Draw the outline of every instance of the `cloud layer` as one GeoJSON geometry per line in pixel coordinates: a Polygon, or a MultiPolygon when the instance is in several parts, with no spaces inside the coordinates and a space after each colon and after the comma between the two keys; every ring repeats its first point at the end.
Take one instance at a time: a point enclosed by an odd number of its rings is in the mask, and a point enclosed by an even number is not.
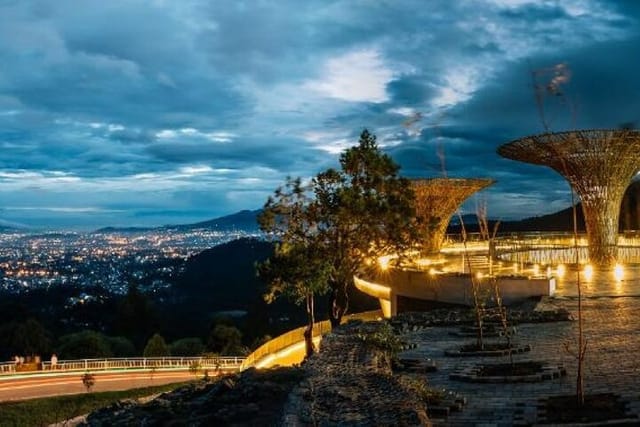
{"type": "Polygon", "coordinates": [[[39,226],[90,227],[101,225],[148,225],[201,220],[247,208],[258,208],[287,175],[307,177],[336,163],[338,152],[357,142],[358,133],[365,127],[377,134],[380,144],[401,164],[407,176],[441,176],[442,170],[438,150],[444,151],[446,171],[451,176],[496,178],[498,183],[484,192],[491,216],[510,218],[549,213],[570,203],[566,182],[549,170],[499,158],[494,150],[502,143],[543,129],[533,90],[534,81],[543,86],[555,76],[551,66],[565,62],[572,78],[562,85],[562,97],[544,96],[544,117],[555,131],[571,127],[612,127],[639,121],[640,13],[637,2],[489,0],[452,2],[448,0],[380,2],[326,1],[233,2],[140,0],[88,1],[0,0],[0,219],[39,226]]]}

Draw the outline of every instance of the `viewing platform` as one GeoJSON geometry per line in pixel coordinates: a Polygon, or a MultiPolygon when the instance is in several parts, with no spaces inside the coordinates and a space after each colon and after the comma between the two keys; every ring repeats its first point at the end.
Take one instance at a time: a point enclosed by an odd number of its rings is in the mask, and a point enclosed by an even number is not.
{"type": "Polygon", "coordinates": [[[435,303],[442,304],[473,305],[472,283],[478,284],[481,294],[485,295],[488,305],[495,304],[494,299],[496,285],[504,304],[511,304],[531,297],[550,296],[573,296],[577,295],[576,280],[578,272],[586,295],[611,296],[640,296],[640,236],[633,233],[627,233],[619,235],[617,249],[621,263],[611,266],[593,266],[589,263],[588,240],[585,234],[579,234],[576,247],[572,233],[511,233],[499,236],[492,241],[491,250],[487,241],[470,239],[466,244],[453,241],[451,236],[438,254],[430,257],[416,257],[399,265],[394,265],[394,256],[385,256],[378,259],[379,268],[371,275],[354,277],[355,286],[361,291],[378,299],[385,317],[390,317],[400,312],[427,309],[435,303]]]}

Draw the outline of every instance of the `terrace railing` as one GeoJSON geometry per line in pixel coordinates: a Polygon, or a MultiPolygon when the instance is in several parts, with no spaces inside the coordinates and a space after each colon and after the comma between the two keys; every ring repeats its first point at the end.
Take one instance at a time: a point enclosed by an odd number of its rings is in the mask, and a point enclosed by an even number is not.
{"type": "Polygon", "coordinates": [[[225,373],[239,371],[245,357],[221,357],[169,357],[147,358],[112,358],[94,359],[60,360],[53,364],[49,361],[45,361],[38,364],[19,365],[14,362],[0,362],[0,376],[20,374],[37,374],[59,372],[68,372],[138,370],[150,370],[154,369],[165,370],[208,370],[212,372],[220,371],[225,373]]]}

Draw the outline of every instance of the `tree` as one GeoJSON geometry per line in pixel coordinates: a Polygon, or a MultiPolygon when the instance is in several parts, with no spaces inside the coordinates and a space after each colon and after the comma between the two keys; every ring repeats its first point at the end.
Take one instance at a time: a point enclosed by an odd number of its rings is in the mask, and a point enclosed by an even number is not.
{"type": "Polygon", "coordinates": [[[288,178],[285,186],[276,190],[276,198],[268,201],[270,208],[260,218],[261,224],[275,225],[276,221],[281,223],[277,226],[286,231],[286,239],[276,245],[273,255],[258,265],[258,275],[269,284],[269,290],[264,299],[269,303],[281,295],[300,305],[305,304],[307,318],[307,326],[304,333],[307,357],[315,352],[313,341],[313,326],[315,322],[314,296],[325,294],[328,290],[328,283],[331,265],[327,259],[317,256],[316,251],[319,244],[315,239],[320,237],[311,215],[312,204],[308,194],[308,189],[303,186],[300,179],[288,178]]]}
{"type": "Polygon", "coordinates": [[[124,337],[118,336],[116,337],[105,337],[111,349],[111,351],[114,357],[131,357],[140,354],[136,351],[135,347],[131,341],[124,337]]]}
{"type": "Polygon", "coordinates": [[[81,380],[87,391],[89,393],[95,384],[95,377],[91,372],[87,372],[81,376],[81,380]]]}
{"type": "Polygon", "coordinates": [[[241,354],[244,352],[241,341],[242,335],[239,329],[235,327],[222,324],[216,324],[211,331],[208,340],[207,345],[208,349],[214,352],[226,355],[241,354]]]}
{"type": "Polygon", "coordinates": [[[135,282],[128,285],[127,293],[118,304],[114,321],[114,333],[125,337],[131,340],[139,351],[148,336],[155,330],[157,330],[158,316],[149,298],[140,292],[135,282]]]}
{"type": "Polygon", "coordinates": [[[162,336],[156,333],[149,339],[144,349],[143,354],[144,357],[163,357],[170,356],[169,348],[162,336]]]}
{"type": "MultiPolygon", "coordinates": [[[[560,63],[553,66],[531,72],[535,97],[539,118],[546,134],[551,132],[550,122],[545,114],[545,96],[552,95],[554,99],[560,99],[562,107],[568,107],[571,117],[572,127],[575,128],[577,110],[575,105],[565,92],[563,86],[571,79],[571,72],[566,63],[560,63]]],[[[582,295],[582,286],[580,274],[580,268],[576,268],[577,307],[578,315],[577,348],[572,350],[566,345],[566,350],[576,358],[577,362],[576,387],[576,399],[579,406],[584,406],[585,402],[584,377],[584,366],[587,347],[587,341],[584,335],[583,324],[582,295]]],[[[572,210],[574,258],[575,265],[579,266],[578,235],[577,204],[575,200],[575,192],[573,186],[569,185],[572,210]]],[[[562,162],[563,175],[569,176],[568,166],[564,160],[562,162]]],[[[557,158],[564,159],[560,154],[557,158]]],[[[583,214],[585,208],[583,204],[583,214]]]]}
{"type": "Polygon", "coordinates": [[[321,271],[324,263],[328,264],[329,316],[332,326],[337,326],[348,309],[348,288],[353,282],[353,276],[361,270],[372,267],[371,260],[388,253],[401,253],[410,247],[416,237],[413,202],[414,198],[413,191],[408,180],[398,176],[399,166],[378,148],[375,136],[364,130],[357,145],[346,150],[340,157],[340,169],[329,169],[318,174],[311,182],[308,189],[304,189],[297,183],[301,181],[288,179],[287,186],[289,191],[278,190],[267,201],[259,219],[262,230],[280,240],[280,245],[287,250],[303,251],[318,264],[314,267],[321,271]],[[304,200],[306,193],[310,193],[309,200],[304,200]]]}
{"type": "Polygon", "coordinates": [[[51,348],[51,342],[50,333],[43,327],[41,323],[31,317],[25,321],[21,322],[14,321],[1,326],[0,327],[0,354],[5,353],[7,357],[15,354],[32,355],[41,355],[49,353],[51,348]]]}
{"type": "Polygon", "coordinates": [[[188,338],[183,338],[175,341],[170,344],[170,351],[173,356],[183,356],[187,357],[198,356],[203,353],[205,348],[203,343],[201,339],[197,337],[192,337],[188,338]]]}
{"type": "Polygon", "coordinates": [[[296,243],[282,243],[276,246],[274,255],[258,266],[259,276],[269,283],[269,291],[265,297],[268,302],[272,302],[276,297],[283,295],[298,305],[305,304],[307,319],[307,325],[304,332],[306,355],[309,356],[315,352],[313,341],[313,328],[315,320],[314,296],[325,294],[328,290],[328,282],[331,266],[328,261],[316,255],[312,237],[308,236],[306,240],[296,243]]]}
{"type": "Polygon", "coordinates": [[[70,334],[60,337],[58,347],[58,353],[62,359],[80,359],[99,358],[112,357],[113,355],[109,341],[104,335],[98,332],[89,330],[79,332],[70,334]]]}

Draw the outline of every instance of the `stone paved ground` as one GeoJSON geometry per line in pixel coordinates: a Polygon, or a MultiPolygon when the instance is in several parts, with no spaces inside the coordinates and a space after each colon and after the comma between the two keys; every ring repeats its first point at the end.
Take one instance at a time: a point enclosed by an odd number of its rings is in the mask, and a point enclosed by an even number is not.
{"type": "MultiPolygon", "coordinates": [[[[442,425],[462,426],[475,425],[508,426],[514,424],[514,416],[518,407],[531,407],[536,398],[551,395],[570,394],[575,392],[576,361],[565,349],[565,344],[575,347],[577,322],[555,322],[550,323],[520,325],[515,339],[516,343],[529,344],[533,347],[530,353],[514,356],[515,360],[537,360],[563,364],[568,372],[566,377],[538,383],[514,384],[478,384],[453,381],[447,377],[453,370],[463,364],[471,364],[484,360],[497,363],[508,361],[508,357],[502,358],[448,358],[443,355],[445,349],[453,348],[473,339],[451,336],[449,332],[458,329],[454,327],[434,327],[408,334],[408,339],[418,343],[417,349],[405,351],[403,355],[430,358],[436,361],[439,371],[426,375],[431,386],[456,391],[467,397],[469,403],[462,412],[452,414],[442,425]]],[[[608,392],[617,393],[630,402],[632,412],[640,416],[640,297],[589,297],[584,300],[585,335],[588,341],[585,381],[587,393],[608,392]]],[[[565,307],[577,317],[577,299],[572,297],[543,299],[538,307],[565,307]]]]}

